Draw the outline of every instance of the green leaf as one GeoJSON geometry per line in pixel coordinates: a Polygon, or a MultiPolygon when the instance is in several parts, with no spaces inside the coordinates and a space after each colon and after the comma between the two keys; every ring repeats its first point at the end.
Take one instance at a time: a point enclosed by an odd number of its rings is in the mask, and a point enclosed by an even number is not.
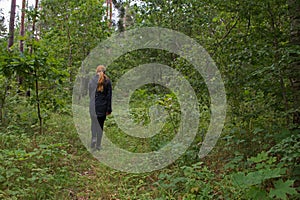
{"type": "Polygon", "coordinates": [[[268,159],[268,153],[264,151],[263,151],[256,156],[257,157],[252,157],[247,160],[251,161],[255,163],[259,163],[268,159]]]}
{"type": "Polygon", "coordinates": [[[0,182],[2,182],[6,180],[6,178],[4,176],[0,175],[0,182]]]}
{"type": "Polygon", "coordinates": [[[21,172],[20,169],[16,168],[10,168],[12,169],[8,169],[6,172],[6,177],[8,178],[14,176],[18,173],[21,172]]]}
{"type": "Polygon", "coordinates": [[[264,199],[264,200],[268,199],[267,193],[266,191],[261,189],[257,187],[251,187],[251,188],[247,193],[247,197],[249,197],[251,199],[264,199]]]}
{"type": "Polygon", "coordinates": [[[273,198],[274,197],[285,200],[287,199],[287,194],[293,195],[294,194],[298,194],[295,188],[292,187],[294,182],[294,180],[288,180],[285,182],[284,183],[282,179],[279,180],[274,183],[275,188],[270,190],[269,196],[273,198]]]}
{"type": "Polygon", "coordinates": [[[277,168],[273,169],[262,169],[257,171],[251,172],[250,172],[246,175],[242,172],[237,172],[239,173],[232,174],[232,179],[234,184],[238,186],[243,188],[260,184],[264,181],[268,179],[281,177],[281,173],[282,175],[286,169],[282,168],[277,168]]]}
{"type": "Polygon", "coordinates": [[[219,21],[219,18],[218,17],[214,17],[212,20],[213,23],[214,21],[214,23],[219,21]]]}

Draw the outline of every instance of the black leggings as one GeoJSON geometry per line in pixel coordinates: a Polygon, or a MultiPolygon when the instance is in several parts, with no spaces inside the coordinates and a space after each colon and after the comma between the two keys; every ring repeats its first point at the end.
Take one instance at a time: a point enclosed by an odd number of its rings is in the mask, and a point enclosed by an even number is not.
{"type": "Polygon", "coordinates": [[[106,116],[98,117],[94,116],[96,117],[91,117],[91,129],[92,135],[91,148],[94,148],[96,144],[96,148],[100,148],[101,147],[101,143],[103,132],[104,122],[106,118],[106,116]]]}
{"type": "Polygon", "coordinates": [[[101,116],[103,117],[97,117],[98,122],[102,130],[103,130],[104,122],[106,118],[106,116],[101,116]]]}

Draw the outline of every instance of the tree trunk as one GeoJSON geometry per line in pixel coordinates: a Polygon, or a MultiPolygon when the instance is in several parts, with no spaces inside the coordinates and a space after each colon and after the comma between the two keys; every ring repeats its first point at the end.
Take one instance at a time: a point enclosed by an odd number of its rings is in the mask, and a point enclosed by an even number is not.
{"type": "MultiPolygon", "coordinates": [[[[24,43],[25,27],[25,12],[26,0],[22,0],[22,6],[21,15],[20,30],[20,34],[21,38],[19,42],[19,50],[22,54],[24,51],[24,43]]],[[[19,85],[22,85],[23,79],[23,77],[19,76],[17,76],[17,83],[18,81],[19,85]]]]}
{"type": "Polygon", "coordinates": [[[108,22],[108,26],[111,27],[112,23],[112,0],[106,0],[107,7],[106,10],[106,15],[108,22]]]}
{"type": "Polygon", "coordinates": [[[9,30],[8,48],[8,51],[13,44],[14,42],[14,33],[15,27],[14,29],[15,18],[16,2],[16,0],[11,0],[11,10],[10,15],[9,30]]]}
{"type": "Polygon", "coordinates": [[[109,20],[109,0],[106,0],[106,19],[109,20]]]}
{"type": "Polygon", "coordinates": [[[109,27],[111,27],[112,23],[112,0],[110,0],[110,22],[109,27]]]}
{"type": "MultiPolygon", "coordinates": [[[[292,63],[291,61],[290,68],[290,75],[291,85],[293,93],[293,106],[294,110],[293,115],[293,122],[295,126],[295,128],[299,128],[300,124],[300,113],[298,109],[300,108],[300,102],[299,104],[300,98],[300,58],[299,53],[291,53],[290,56],[292,63]]],[[[300,46],[300,1],[298,0],[288,0],[289,9],[290,13],[291,24],[290,39],[290,43],[293,49],[294,50],[298,50],[293,52],[299,52],[300,46]]]]}
{"type": "MultiPolygon", "coordinates": [[[[34,15],[33,19],[32,28],[32,32],[34,39],[36,38],[35,35],[35,31],[37,30],[35,30],[37,18],[38,8],[39,0],[36,0],[35,3],[34,15]]],[[[31,45],[30,52],[31,54],[33,50],[31,45]]]]}
{"type": "Polygon", "coordinates": [[[2,93],[2,98],[0,100],[0,121],[2,124],[5,123],[4,116],[5,115],[4,111],[4,107],[6,100],[7,93],[8,89],[9,81],[8,79],[5,79],[4,90],[3,95],[2,93]]]}
{"type": "Polygon", "coordinates": [[[37,18],[38,8],[39,0],[36,0],[35,3],[35,9],[34,10],[35,14],[33,20],[32,28],[32,32],[34,33],[36,28],[35,29],[36,25],[37,18]]]}
{"type": "Polygon", "coordinates": [[[118,25],[118,31],[121,32],[125,31],[126,27],[126,10],[128,9],[128,5],[124,6],[124,2],[115,0],[112,0],[112,2],[117,10],[118,10],[119,16],[118,14],[119,19],[118,23],[117,27],[118,25]]]}
{"type": "Polygon", "coordinates": [[[39,133],[42,134],[43,130],[43,119],[41,113],[41,108],[39,94],[39,89],[38,74],[38,70],[37,68],[34,74],[35,78],[35,86],[36,98],[37,108],[39,123],[39,133]]]}
{"type": "Polygon", "coordinates": [[[20,52],[23,53],[24,51],[24,39],[23,39],[25,32],[25,12],[26,0],[22,0],[22,6],[21,17],[20,32],[21,39],[20,40],[20,44],[19,49],[20,47],[20,52]]]}
{"type": "MultiPolygon", "coordinates": [[[[43,119],[41,113],[41,107],[39,93],[39,69],[36,65],[36,68],[34,72],[35,83],[35,87],[36,101],[37,111],[39,122],[39,129],[40,135],[43,131],[43,119]]],[[[34,39],[36,39],[35,34],[35,30],[37,18],[38,8],[39,0],[36,0],[35,3],[35,8],[34,10],[35,14],[33,18],[32,31],[33,36],[34,34],[34,39]]],[[[31,45],[30,52],[31,53],[33,52],[33,48],[31,45]]]]}

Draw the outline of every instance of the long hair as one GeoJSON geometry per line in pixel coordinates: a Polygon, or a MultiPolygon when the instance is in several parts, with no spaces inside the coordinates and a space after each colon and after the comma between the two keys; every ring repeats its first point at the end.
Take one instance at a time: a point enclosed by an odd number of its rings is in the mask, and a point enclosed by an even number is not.
{"type": "Polygon", "coordinates": [[[99,65],[96,70],[96,72],[99,76],[97,87],[97,91],[103,92],[104,88],[105,80],[109,79],[108,78],[105,74],[106,69],[103,65],[99,65]]]}

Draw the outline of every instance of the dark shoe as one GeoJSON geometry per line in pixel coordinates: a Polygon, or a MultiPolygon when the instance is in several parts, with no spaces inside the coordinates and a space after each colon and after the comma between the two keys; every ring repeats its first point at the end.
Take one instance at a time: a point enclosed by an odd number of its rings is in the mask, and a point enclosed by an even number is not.
{"type": "Polygon", "coordinates": [[[94,149],[95,148],[95,144],[96,143],[92,142],[90,147],[92,148],[90,149],[94,149]]]}
{"type": "Polygon", "coordinates": [[[96,147],[96,151],[100,151],[102,148],[100,147],[96,147]]]}

